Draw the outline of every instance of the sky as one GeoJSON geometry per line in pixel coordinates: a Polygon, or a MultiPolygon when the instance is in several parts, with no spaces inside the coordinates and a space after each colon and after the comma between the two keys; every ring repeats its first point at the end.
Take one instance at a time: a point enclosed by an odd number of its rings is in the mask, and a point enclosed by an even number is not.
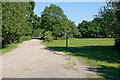
{"type": "Polygon", "coordinates": [[[35,1],[35,9],[34,10],[35,14],[36,14],[40,17],[41,16],[41,12],[44,10],[45,6],[50,6],[50,4],[54,4],[61,7],[64,12],[64,13],[68,18],[70,20],[74,22],[75,22],[75,23],[77,27],[78,23],[82,22],[83,20],[92,21],[94,17],[92,16],[98,14],[98,9],[99,9],[106,4],[104,3],[106,2],[39,2],[35,1]]]}

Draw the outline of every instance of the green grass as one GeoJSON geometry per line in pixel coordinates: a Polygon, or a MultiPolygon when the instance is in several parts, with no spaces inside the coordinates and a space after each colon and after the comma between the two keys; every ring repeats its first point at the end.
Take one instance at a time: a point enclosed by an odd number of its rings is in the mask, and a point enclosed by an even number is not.
{"type": "Polygon", "coordinates": [[[118,52],[114,49],[113,45],[114,47],[114,39],[112,38],[90,38],[86,39],[82,38],[81,39],[77,39],[71,38],[73,39],[69,39],[69,47],[67,50],[65,47],[65,40],[55,40],[52,42],[45,42],[41,43],[44,44],[48,47],[56,50],[65,52],[66,53],[77,57],[81,59],[81,58],[90,66],[92,67],[87,69],[90,71],[93,71],[97,69],[98,70],[98,74],[102,77],[106,77],[106,75],[112,76],[112,77],[116,78],[120,78],[119,74],[118,73],[119,68],[118,67],[118,63],[120,60],[118,57],[118,52]],[[106,74],[99,74],[102,73],[101,72],[106,74]]]}
{"type": "Polygon", "coordinates": [[[17,48],[17,46],[21,43],[11,43],[13,44],[6,45],[6,47],[0,50],[1,53],[4,54],[8,52],[13,50],[13,49],[17,48]]]}
{"type": "MultiPolygon", "coordinates": [[[[14,43],[6,45],[5,46],[4,48],[0,50],[1,55],[11,51],[15,49],[15,47],[16,49],[18,45],[24,41],[28,41],[33,39],[32,38],[28,36],[25,36],[21,37],[21,38],[20,42],[16,41],[14,43]]],[[[0,47],[2,47],[1,45],[0,47]]]]}

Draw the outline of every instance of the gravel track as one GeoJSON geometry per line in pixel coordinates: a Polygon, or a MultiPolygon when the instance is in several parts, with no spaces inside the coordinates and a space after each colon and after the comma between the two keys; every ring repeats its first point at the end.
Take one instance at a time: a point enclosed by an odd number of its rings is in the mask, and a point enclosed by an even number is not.
{"type": "Polygon", "coordinates": [[[59,52],[52,51],[48,49],[47,50],[45,46],[40,44],[41,42],[40,40],[34,39],[32,40],[26,41],[22,43],[15,49],[7,53],[2,55],[2,77],[5,78],[87,78],[89,74],[94,74],[91,72],[86,70],[86,66],[87,67],[82,60],[79,60],[72,56],[66,55],[62,53],[61,52],[61,56],[59,52]]]}

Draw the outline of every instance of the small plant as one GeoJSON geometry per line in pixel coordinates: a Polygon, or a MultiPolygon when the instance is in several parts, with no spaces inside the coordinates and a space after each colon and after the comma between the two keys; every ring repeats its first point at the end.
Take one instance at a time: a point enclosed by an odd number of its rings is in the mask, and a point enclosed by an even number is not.
{"type": "Polygon", "coordinates": [[[44,42],[52,42],[53,41],[52,34],[50,31],[48,31],[44,33],[44,42]]]}

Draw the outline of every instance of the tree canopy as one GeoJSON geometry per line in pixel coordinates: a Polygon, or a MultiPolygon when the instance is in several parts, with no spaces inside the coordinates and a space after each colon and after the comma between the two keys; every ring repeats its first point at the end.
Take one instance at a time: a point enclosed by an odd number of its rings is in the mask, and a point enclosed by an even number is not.
{"type": "Polygon", "coordinates": [[[31,13],[33,9],[33,6],[31,4],[34,2],[2,2],[2,37],[3,45],[6,44],[8,44],[17,40],[19,41],[20,37],[24,36],[28,35],[27,36],[31,34],[32,32],[32,26],[30,22],[29,23],[29,18],[31,13]]]}
{"type": "Polygon", "coordinates": [[[51,6],[46,6],[43,12],[42,11],[41,20],[41,28],[45,30],[45,31],[49,31],[52,32],[52,35],[57,38],[58,37],[62,37],[64,32],[71,31],[72,31],[72,32],[74,36],[79,34],[75,34],[75,32],[73,30],[77,31],[77,29],[75,25],[72,21],[68,20],[67,16],[65,15],[63,11],[60,7],[53,4],[49,5],[51,6]]]}
{"type": "Polygon", "coordinates": [[[105,29],[106,29],[111,33],[115,35],[115,46],[120,49],[120,1],[118,2],[111,2],[113,1],[105,3],[108,5],[106,6],[104,6],[102,10],[101,8],[99,12],[99,17],[101,17],[103,19],[104,23],[105,27],[106,25],[105,29]]]}

